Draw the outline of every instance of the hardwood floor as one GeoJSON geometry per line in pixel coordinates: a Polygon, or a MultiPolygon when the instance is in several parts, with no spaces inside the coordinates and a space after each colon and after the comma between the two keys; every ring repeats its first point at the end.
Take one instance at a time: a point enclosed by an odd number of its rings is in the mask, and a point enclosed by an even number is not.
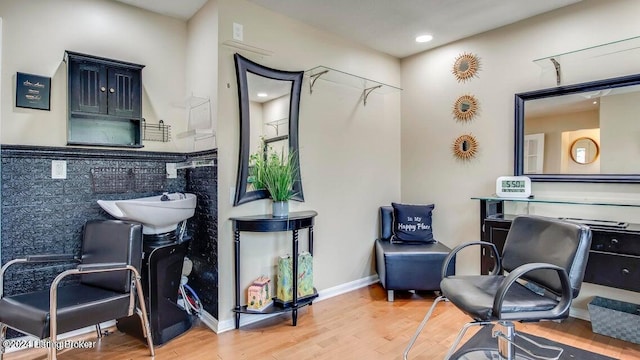
{"type": "MultiPolygon", "coordinates": [[[[199,359],[268,359],[285,360],[318,359],[338,359],[397,360],[402,358],[402,352],[434,299],[433,294],[397,293],[395,303],[386,302],[386,293],[378,283],[370,286],[313,304],[299,311],[298,326],[292,327],[289,314],[269,319],[242,328],[217,335],[203,325],[198,325],[185,334],[156,349],[155,360],[174,359],[194,360],[199,359]]],[[[592,333],[589,322],[571,318],[560,323],[548,322],[529,324],[516,324],[517,329],[569,345],[623,360],[640,359],[640,346],[612,338],[592,333]]],[[[462,325],[468,321],[468,317],[449,303],[440,303],[410,354],[411,359],[433,360],[443,358],[462,325]]],[[[148,350],[142,341],[113,329],[114,333],[100,339],[94,349],[73,349],[59,352],[59,360],[99,359],[126,360],[150,359],[148,350]]],[[[4,355],[6,360],[47,359],[44,350],[25,350],[4,355]]],[[[467,339],[477,330],[470,329],[467,339]]],[[[89,341],[96,340],[88,336],[89,341]]]]}

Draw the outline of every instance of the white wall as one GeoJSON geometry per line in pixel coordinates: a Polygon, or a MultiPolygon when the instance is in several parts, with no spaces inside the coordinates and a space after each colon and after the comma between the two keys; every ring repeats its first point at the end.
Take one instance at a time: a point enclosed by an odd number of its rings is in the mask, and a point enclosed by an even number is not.
{"type": "Polygon", "coordinates": [[[636,173],[640,172],[640,121],[637,120],[640,113],[640,94],[636,93],[629,93],[612,96],[606,96],[601,98],[600,112],[601,124],[601,144],[605,144],[601,147],[602,167],[601,169],[603,173],[636,173]]]}
{"type": "MultiPolygon", "coordinates": [[[[539,68],[532,60],[638,35],[640,31],[637,15],[640,11],[640,2],[633,0],[598,1],[585,0],[577,4],[407,58],[402,61],[402,194],[402,201],[417,203],[436,203],[433,228],[437,239],[451,247],[466,241],[479,239],[480,229],[478,201],[470,200],[474,196],[486,196],[495,192],[495,178],[513,173],[514,93],[556,86],[554,73],[539,68]],[[463,84],[457,82],[451,72],[454,59],[463,52],[475,53],[482,59],[479,77],[463,84]],[[468,124],[456,123],[451,114],[451,107],[460,94],[474,94],[480,103],[479,116],[468,124]],[[457,160],[451,154],[451,143],[458,135],[471,132],[479,141],[479,152],[476,158],[466,164],[457,160]]],[[[534,183],[533,190],[536,195],[618,198],[638,198],[640,185],[534,183]]],[[[624,57],[604,66],[589,66],[589,61],[564,65],[563,70],[565,84],[638,73],[637,61],[625,61],[624,57]]],[[[575,306],[585,310],[589,297],[597,294],[615,298],[638,301],[636,293],[586,284],[575,306]]],[[[590,207],[596,218],[620,217],[622,221],[640,222],[640,217],[626,219],[633,212],[617,213],[610,207],[590,207]]],[[[479,270],[479,258],[476,252],[462,257],[458,262],[459,270],[469,273],[479,270]]],[[[566,206],[557,211],[568,213],[566,206]]]]}
{"type": "MultiPolygon", "coordinates": [[[[373,275],[373,242],[377,234],[377,208],[400,198],[400,94],[370,95],[366,108],[362,105],[360,89],[319,80],[310,96],[308,89],[308,79],[304,78],[299,125],[300,155],[305,202],[290,204],[291,211],[314,210],[318,212],[314,234],[314,282],[317,289],[322,290],[373,275]]],[[[237,91],[233,54],[237,49],[222,44],[232,38],[232,23],[244,25],[244,43],[274,52],[272,56],[260,56],[243,50],[242,55],[269,67],[285,70],[301,71],[324,65],[398,86],[400,82],[400,65],[397,59],[375,52],[272,12],[243,0],[218,0],[219,35],[218,80],[218,170],[219,201],[218,205],[220,321],[231,320],[234,301],[233,256],[233,236],[229,217],[234,216],[271,213],[270,200],[261,200],[234,207],[229,202],[231,188],[235,187],[239,141],[239,121],[237,91]]],[[[275,257],[291,252],[290,234],[280,233],[260,234],[242,233],[242,268],[241,283],[244,291],[253,279],[263,274],[274,276],[275,257]]],[[[301,232],[301,247],[306,249],[306,232],[301,232]]],[[[208,79],[189,79],[195,83],[208,79]]]]}
{"type": "MultiPolygon", "coordinates": [[[[218,92],[218,11],[217,0],[210,0],[187,22],[186,71],[186,95],[210,99],[211,103],[212,126],[215,132],[217,126],[218,92]]],[[[183,139],[178,141],[180,148],[186,151],[206,150],[216,147],[217,136],[198,140],[193,137],[183,139]]]]}
{"type": "MultiPolygon", "coordinates": [[[[88,1],[80,0],[3,0],[0,4],[6,34],[3,46],[2,63],[1,131],[0,143],[5,144],[56,146],[66,146],[67,98],[67,76],[66,65],[63,61],[64,51],[68,50],[146,65],[142,73],[143,97],[143,116],[148,123],[156,123],[161,119],[168,125],[172,125],[172,132],[184,131],[186,125],[183,110],[173,105],[185,97],[185,63],[187,36],[186,22],[146,11],[113,1],[101,0],[88,1]],[[51,98],[51,111],[15,108],[15,93],[16,71],[52,77],[51,98]]],[[[145,141],[143,150],[158,151],[176,151],[175,142],[168,143],[145,141]]]]}

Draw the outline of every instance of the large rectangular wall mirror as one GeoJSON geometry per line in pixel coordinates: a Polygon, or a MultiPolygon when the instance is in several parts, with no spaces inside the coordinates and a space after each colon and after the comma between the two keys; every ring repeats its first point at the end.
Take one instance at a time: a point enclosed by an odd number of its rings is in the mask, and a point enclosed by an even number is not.
{"type": "Polygon", "coordinates": [[[515,133],[514,174],[528,176],[534,181],[596,182],[622,182],[633,183],[640,182],[640,112],[640,74],[515,94],[515,133]]]}
{"type": "MultiPolygon", "coordinates": [[[[243,57],[238,54],[234,54],[235,59],[240,115],[240,145],[238,169],[234,206],[260,199],[269,198],[268,192],[263,189],[255,189],[251,181],[249,162],[250,153],[259,152],[263,142],[265,147],[269,147],[280,153],[293,153],[293,161],[299,165],[298,142],[298,121],[303,71],[286,71],[274,69],[258,64],[243,57]]],[[[293,186],[294,195],[291,199],[299,201],[304,201],[299,167],[293,186]]]]}

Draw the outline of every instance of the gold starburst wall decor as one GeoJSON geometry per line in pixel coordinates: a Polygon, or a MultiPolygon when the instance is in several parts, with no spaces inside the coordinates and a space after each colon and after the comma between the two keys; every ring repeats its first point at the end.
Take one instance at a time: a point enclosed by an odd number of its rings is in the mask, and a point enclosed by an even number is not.
{"type": "Polygon", "coordinates": [[[463,95],[458,98],[455,102],[453,106],[452,112],[456,120],[462,122],[469,122],[477,115],[479,108],[478,100],[472,95],[463,95]]]}
{"type": "Polygon", "coordinates": [[[477,75],[480,68],[480,60],[477,55],[465,52],[458,56],[455,60],[453,67],[452,72],[455,76],[458,82],[464,82],[469,80],[477,75]]]}
{"type": "Polygon", "coordinates": [[[472,159],[476,154],[478,150],[478,143],[475,137],[469,134],[459,136],[453,143],[452,148],[455,157],[459,159],[464,161],[468,161],[472,159]]]}

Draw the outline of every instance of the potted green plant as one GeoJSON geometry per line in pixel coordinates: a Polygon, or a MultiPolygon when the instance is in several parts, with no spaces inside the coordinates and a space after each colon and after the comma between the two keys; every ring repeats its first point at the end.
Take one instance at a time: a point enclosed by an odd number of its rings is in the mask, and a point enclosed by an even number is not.
{"type": "Polygon", "coordinates": [[[298,170],[298,166],[292,153],[285,153],[284,149],[279,153],[275,151],[270,147],[261,146],[262,151],[260,151],[251,155],[249,160],[251,179],[254,189],[265,189],[269,194],[273,202],[272,213],[274,217],[284,217],[288,216],[288,201],[296,194],[293,190],[294,180],[298,170]]]}

